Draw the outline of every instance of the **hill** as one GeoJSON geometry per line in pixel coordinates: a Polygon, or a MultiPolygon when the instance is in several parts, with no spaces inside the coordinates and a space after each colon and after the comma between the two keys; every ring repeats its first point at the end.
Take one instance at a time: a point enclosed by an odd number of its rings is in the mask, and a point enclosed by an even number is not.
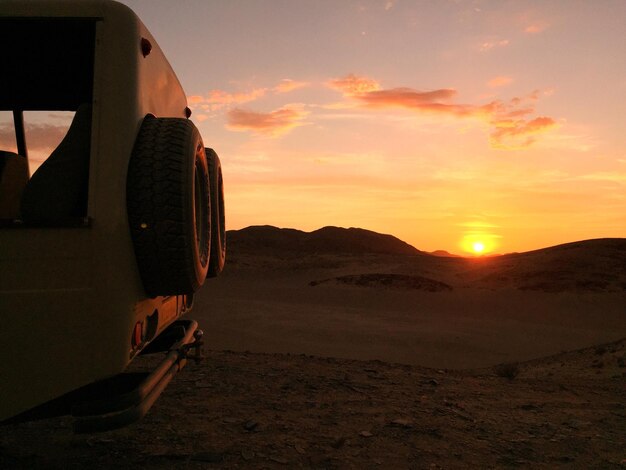
{"type": "Polygon", "coordinates": [[[572,291],[626,291],[626,238],[607,238],[574,242],[528,252],[511,254],[483,259],[464,273],[466,282],[482,287],[514,287],[521,290],[536,290],[549,292],[572,291]]]}
{"type": "Polygon", "coordinates": [[[312,232],[266,226],[254,226],[240,230],[227,232],[230,266],[235,269],[242,260],[246,266],[255,267],[263,258],[263,265],[292,272],[316,268],[325,269],[334,268],[334,272],[320,273],[309,279],[314,285],[333,279],[342,284],[373,288],[423,289],[436,292],[435,284],[445,289],[474,288],[495,290],[510,289],[547,292],[580,291],[595,292],[626,292],[626,238],[594,239],[569,243],[527,252],[493,256],[463,258],[441,251],[430,253],[424,252],[393,236],[357,228],[325,227],[312,232]]]}
{"type": "Polygon", "coordinates": [[[320,254],[339,253],[361,254],[370,253],[405,255],[414,255],[422,252],[407,243],[391,235],[383,234],[359,228],[344,228],[328,226],[311,232],[267,226],[252,226],[239,230],[227,232],[228,247],[236,253],[279,254],[305,254],[316,253],[320,254]]]}

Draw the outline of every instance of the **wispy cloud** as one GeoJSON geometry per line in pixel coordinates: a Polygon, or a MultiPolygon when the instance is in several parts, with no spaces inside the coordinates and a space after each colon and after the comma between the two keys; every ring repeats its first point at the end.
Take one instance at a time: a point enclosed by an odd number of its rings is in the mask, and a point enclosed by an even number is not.
{"type": "Polygon", "coordinates": [[[226,107],[235,106],[259,100],[264,97],[271,94],[284,94],[310,85],[308,82],[298,81],[290,79],[283,79],[275,87],[264,87],[254,88],[248,91],[238,92],[233,92],[217,89],[211,90],[204,95],[192,95],[187,97],[188,103],[191,107],[199,108],[205,111],[216,111],[226,107]]]}
{"type": "Polygon", "coordinates": [[[378,82],[369,78],[356,76],[355,74],[349,74],[344,77],[329,80],[326,85],[347,95],[355,95],[379,90],[380,86],[378,82]]]}
{"type": "MultiPolygon", "coordinates": [[[[370,78],[350,74],[344,77],[327,81],[328,86],[341,92],[345,98],[363,107],[372,109],[403,108],[422,113],[444,114],[464,118],[476,118],[487,122],[493,126],[490,138],[491,145],[495,148],[503,149],[524,148],[535,142],[534,135],[554,127],[557,123],[550,117],[532,117],[535,111],[535,103],[540,96],[537,90],[524,97],[515,97],[508,101],[496,100],[483,104],[456,103],[457,90],[449,88],[443,88],[425,91],[404,87],[400,88],[382,89],[378,82],[370,78]]],[[[509,77],[497,77],[496,83],[505,83],[509,77]]]]}
{"type": "Polygon", "coordinates": [[[246,92],[240,92],[232,93],[222,90],[215,89],[208,92],[206,96],[196,95],[188,97],[188,103],[191,105],[208,105],[210,110],[216,110],[229,105],[236,105],[254,101],[264,96],[268,90],[267,88],[259,88],[246,92]]]}
{"type": "Polygon", "coordinates": [[[289,105],[267,113],[259,112],[237,108],[230,110],[227,114],[227,127],[232,130],[237,131],[249,131],[267,136],[276,137],[284,134],[296,127],[304,125],[303,121],[308,114],[300,105],[289,105]]]}
{"type": "Polygon", "coordinates": [[[500,228],[500,226],[492,223],[478,220],[471,220],[473,221],[463,222],[455,225],[470,229],[485,229],[500,228]]]}
{"type": "Polygon", "coordinates": [[[521,119],[513,120],[502,119],[493,121],[495,127],[490,136],[492,147],[506,149],[526,148],[535,142],[535,135],[546,131],[557,125],[553,118],[543,116],[528,120],[521,119]]]}
{"type": "Polygon", "coordinates": [[[618,183],[622,185],[626,185],[626,172],[621,172],[617,171],[613,172],[603,171],[605,172],[598,172],[587,174],[582,176],[581,179],[585,180],[607,182],[618,183]]]}
{"type": "Polygon", "coordinates": [[[508,85],[513,82],[513,78],[506,76],[496,76],[487,82],[487,85],[492,88],[496,88],[501,87],[508,85]]]}
{"type": "Polygon", "coordinates": [[[524,28],[524,32],[530,34],[537,34],[542,32],[546,30],[549,26],[548,22],[541,21],[540,22],[536,22],[528,25],[524,28]]]}
{"type": "Polygon", "coordinates": [[[549,19],[545,17],[544,13],[538,10],[531,9],[521,13],[517,18],[518,25],[524,33],[532,35],[542,33],[550,27],[549,19]]]}
{"type": "MultiPolygon", "coordinates": [[[[45,124],[37,125],[35,124],[27,125],[25,129],[29,150],[48,152],[54,150],[65,136],[69,127],[69,123],[66,125],[53,125],[45,124]]],[[[15,148],[15,132],[12,125],[0,125],[0,148],[6,149],[9,148],[15,148]]]]}
{"type": "Polygon", "coordinates": [[[494,49],[502,48],[508,46],[511,42],[507,39],[493,39],[487,40],[479,44],[478,48],[481,52],[485,52],[490,51],[494,49]]]}
{"type": "Polygon", "coordinates": [[[305,87],[310,86],[310,82],[297,81],[289,79],[283,79],[279,84],[274,87],[273,90],[276,93],[287,93],[305,87]]]}

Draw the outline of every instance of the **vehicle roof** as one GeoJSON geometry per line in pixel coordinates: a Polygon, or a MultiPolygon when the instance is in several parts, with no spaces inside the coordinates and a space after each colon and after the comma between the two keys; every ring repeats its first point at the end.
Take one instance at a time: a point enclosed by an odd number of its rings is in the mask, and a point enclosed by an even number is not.
{"type": "Polygon", "coordinates": [[[4,0],[0,2],[0,16],[4,16],[17,17],[21,16],[40,17],[90,17],[103,18],[110,15],[122,15],[137,18],[136,14],[127,6],[112,0],[4,0]]]}

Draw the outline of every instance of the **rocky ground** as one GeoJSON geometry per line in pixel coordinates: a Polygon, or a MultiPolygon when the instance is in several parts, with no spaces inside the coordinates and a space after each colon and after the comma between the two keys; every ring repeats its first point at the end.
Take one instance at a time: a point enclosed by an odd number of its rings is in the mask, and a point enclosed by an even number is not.
{"type": "Polygon", "coordinates": [[[613,343],[523,363],[480,370],[456,371],[438,370],[372,361],[341,360],[300,355],[209,352],[206,362],[188,366],[171,384],[144,420],[124,429],[95,435],[72,435],[70,418],[58,418],[0,427],[0,469],[25,468],[314,468],[318,469],[351,468],[626,468],[626,340],[613,343]]]}

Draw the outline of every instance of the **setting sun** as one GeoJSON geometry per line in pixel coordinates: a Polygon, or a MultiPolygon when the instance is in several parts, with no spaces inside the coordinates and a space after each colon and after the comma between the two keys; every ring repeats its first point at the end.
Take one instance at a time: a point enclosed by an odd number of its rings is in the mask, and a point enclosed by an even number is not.
{"type": "Polygon", "coordinates": [[[465,233],[459,244],[460,247],[464,253],[476,256],[489,254],[493,254],[496,249],[501,245],[500,241],[502,237],[500,235],[486,231],[484,227],[478,227],[477,223],[470,223],[466,224],[469,228],[465,233]]]}
{"type": "Polygon", "coordinates": [[[474,242],[473,247],[472,245],[473,250],[476,254],[480,254],[484,251],[485,247],[485,246],[482,242],[478,241],[476,242],[474,242]]]}

